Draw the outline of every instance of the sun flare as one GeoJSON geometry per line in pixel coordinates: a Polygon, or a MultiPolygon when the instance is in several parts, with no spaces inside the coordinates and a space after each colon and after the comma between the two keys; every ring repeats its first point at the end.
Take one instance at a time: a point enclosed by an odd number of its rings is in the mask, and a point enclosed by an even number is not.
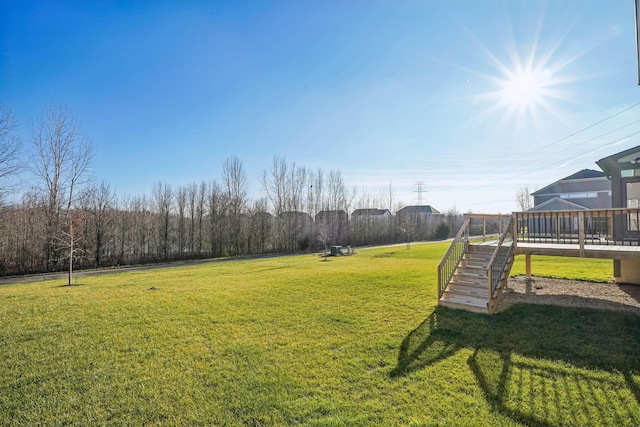
{"type": "Polygon", "coordinates": [[[523,111],[528,109],[532,110],[539,106],[544,106],[547,97],[551,95],[549,87],[553,82],[553,76],[551,72],[545,69],[537,70],[520,70],[511,74],[501,82],[501,87],[498,92],[501,104],[511,110],[523,111]]]}
{"type": "Polygon", "coordinates": [[[527,42],[519,42],[512,36],[505,41],[504,50],[491,50],[475,37],[474,38],[491,69],[482,71],[474,70],[486,83],[486,90],[475,95],[475,99],[483,105],[477,118],[484,120],[490,117],[499,117],[495,127],[513,124],[516,130],[525,130],[530,125],[538,127],[547,123],[546,119],[563,120],[562,108],[564,103],[573,101],[575,96],[571,91],[571,84],[579,78],[570,73],[570,66],[580,56],[568,56],[561,53],[560,49],[563,43],[563,37],[552,37],[541,41],[539,31],[534,38],[527,42]]]}

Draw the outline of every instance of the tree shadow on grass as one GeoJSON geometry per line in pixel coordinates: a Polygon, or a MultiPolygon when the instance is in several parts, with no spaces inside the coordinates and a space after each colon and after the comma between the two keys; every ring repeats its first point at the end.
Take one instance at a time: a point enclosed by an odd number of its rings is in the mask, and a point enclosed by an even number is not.
{"type": "Polygon", "coordinates": [[[399,353],[397,365],[391,373],[392,377],[399,377],[435,364],[453,355],[463,348],[473,350],[468,363],[488,403],[497,411],[519,422],[538,426],[584,424],[640,425],[640,316],[629,313],[545,305],[518,304],[491,316],[439,307],[403,340],[399,353]]]}

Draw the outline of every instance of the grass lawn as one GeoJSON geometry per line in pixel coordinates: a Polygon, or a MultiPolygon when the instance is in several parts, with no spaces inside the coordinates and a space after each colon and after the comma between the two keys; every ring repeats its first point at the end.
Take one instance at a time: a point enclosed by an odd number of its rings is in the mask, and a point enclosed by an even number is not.
{"type": "MultiPolygon", "coordinates": [[[[491,317],[437,307],[437,266],[448,242],[359,251],[357,255],[323,261],[316,255],[233,262],[80,278],[80,286],[67,287],[56,281],[0,286],[0,425],[303,425],[322,426],[491,425],[640,425],[640,317],[633,314],[550,306],[518,305],[491,317]]],[[[611,278],[611,261],[532,258],[534,275],[603,280],[611,278]]],[[[512,273],[524,270],[523,260],[519,259],[512,273]]]]}

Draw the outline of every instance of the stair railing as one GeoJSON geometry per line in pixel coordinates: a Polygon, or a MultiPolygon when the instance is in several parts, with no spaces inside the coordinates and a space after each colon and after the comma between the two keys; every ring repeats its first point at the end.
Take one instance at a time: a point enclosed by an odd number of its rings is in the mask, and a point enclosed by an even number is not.
{"type": "Polygon", "coordinates": [[[495,310],[497,293],[501,280],[506,272],[506,268],[508,263],[513,256],[515,248],[515,241],[513,233],[513,216],[510,216],[505,228],[501,231],[499,240],[487,266],[488,286],[489,297],[487,307],[490,314],[495,310]]]}
{"type": "Polygon", "coordinates": [[[470,219],[469,215],[465,215],[465,220],[452,242],[448,250],[444,256],[438,267],[438,298],[441,298],[449,282],[453,276],[461,260],[464,256],[469,246],[469,231],[470,219]]]}

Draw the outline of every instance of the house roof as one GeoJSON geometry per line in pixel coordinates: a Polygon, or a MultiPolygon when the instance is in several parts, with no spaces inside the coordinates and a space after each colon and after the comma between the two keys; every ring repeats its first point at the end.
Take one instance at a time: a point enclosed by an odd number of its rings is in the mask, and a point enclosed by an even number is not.
{"type": "Polygon", "coordinates": [[[398,213],[417,213],[434,214],[438,214],[442,213],[438,210],[429,205],[422,205],[418,206],[407,206],[399,210],[398,213]]]}
{"type": "Polygon", "coordinates": [[[574,210],[587,210],[588,208],[579,204],[562,199],[558,197],[555,197],[537,206],[526,211],[527,212],[551,211],[574,210]]]}
{"type": "Polygon", "coordinates": [[[589,169],[584,169],[582,170],[562,179],[563,180],[573,180],[577,179],[594,178],[603,177],[607,176],[603,173],[605,172],[589,169]]]}
{"type": "Polygon", "coordinates": [[[640,146],[637,146],[601,159],[596,162],[607,176],[611,176],[612,171],[626,169],[640,169],[640,146]]]}
{"type": "Polygon", "coordinates": [[[366,208],[368,209],[357,209],[353,211],[352,216],[382,216],[386,214],[390,214],[390,210],[386,209],[366,208]]]}
{"type": "Polygon", "coordinates": [[[611,183],[604,173],[599,171],[586,169],[580,171],[562,179],[552,183],[543,188],[532,193],[533,197],[548,194],[554,194],[571,193],[586,192],[611,191],[611,183]]]}

